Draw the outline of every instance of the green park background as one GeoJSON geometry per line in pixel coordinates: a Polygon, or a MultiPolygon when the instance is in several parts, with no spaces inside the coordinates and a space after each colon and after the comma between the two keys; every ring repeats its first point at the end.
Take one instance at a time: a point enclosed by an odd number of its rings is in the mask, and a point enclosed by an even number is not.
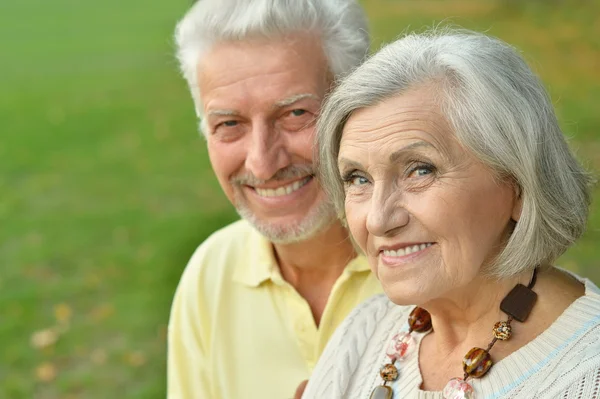
{"type": "MultiPolygon", "coordinates": [[[[179,76],[173,54],[172,30],[191,0],[18,1],[0,0],[0,398],[70,399],[81,398],[160,398],[165,396],[166,338],[170,302],[181,273],[194,248],[213,231],[237,218],[213,176],[185,83],[179,76]]],[[[444,21],[494,34],[520,48],[547,85],[570,143],[588,169],[598,176],[600,169],[600,10],[599,1],[523,0],[435,1],[365,0],[376,48],[408,29],[420,29],[444,21]]],[[[600,190],[596,187],[588,231],[578,244],[562,257],[559,264],[600,283],[600,190]]]]}

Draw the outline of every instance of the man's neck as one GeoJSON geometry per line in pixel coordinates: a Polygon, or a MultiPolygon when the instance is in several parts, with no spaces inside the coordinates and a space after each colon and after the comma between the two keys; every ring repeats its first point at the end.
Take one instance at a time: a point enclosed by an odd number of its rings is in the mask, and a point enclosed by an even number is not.
{"type": "Polygon", "coordinates": [[[333,276],[335,280],[342,272],[348,262],[356,256],[355,252],[347,232],[338,221],[331,225],[311,238],[296,243],[284,244],[274,244],[274,252],[284,279],[294,286],[305,276],[316,275],[320,279],[333,276]]]}
{"type": "Polygon", "coordinates": [[[306,299],[310,306],[317,326],[334,283],[339,277],[350,260],[356,256],[355,252],[347,231],[338,221],[309,239],[297,243],[285,244],[274,244],[274,251],[283,278],[296,289],[298,293],[306,299]]]}

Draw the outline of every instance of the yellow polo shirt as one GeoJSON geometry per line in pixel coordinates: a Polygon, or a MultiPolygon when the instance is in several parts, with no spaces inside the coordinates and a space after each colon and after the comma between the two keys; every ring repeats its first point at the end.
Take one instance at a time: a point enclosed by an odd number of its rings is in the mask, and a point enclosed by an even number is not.
{"type": "Polygon", "coordinates": [[[319,327],[315,325],[309,305],[281,275],[270,243],[245,221],[238,221],[216,232],[197,249],[183,274],[174,299],[169,326],[168,377],[168,399],[291,399],[299,383],[308,378],[332,333],[350,311],[363,300],[381,291],[380,284],[372,274],[364,257],[358,257],[350,262],[333,287],[319,327]]]}

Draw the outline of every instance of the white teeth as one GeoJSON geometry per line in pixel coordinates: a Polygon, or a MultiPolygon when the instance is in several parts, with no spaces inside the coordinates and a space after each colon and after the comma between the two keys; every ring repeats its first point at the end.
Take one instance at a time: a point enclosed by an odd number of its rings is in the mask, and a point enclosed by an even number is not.
{"type": "MultiPolygon", "coordinates": [[[[390,255],[388,256],[403,256],[407,254],[405,251],[405,249],[399,249],[395,251],[393,250],[388,251],[390,255]]],[[[385,251],[384,252],[385,254],[385,251]]]]}
{"type": "Polygon", "coordinates": [[[294,183],[274,189],[263,189],[256,187],[255,188],[256,193],[260,196],[265,197],[276,197],[280,196],[287,195],[297,190],[303,186],[311,180],[311,177],[304,178],[306,179],[295,181],[294,183]]]}
{"type": "Polygon", "coordinates": [[[399,257],[403,256],[420,251],[424,250],[425,248],[429,247],[433,244],[431,243],[422,243],[424,244],[409,246],[395,250],[383,250],[383,254],[384,256],[395,257],[399,257]]]}

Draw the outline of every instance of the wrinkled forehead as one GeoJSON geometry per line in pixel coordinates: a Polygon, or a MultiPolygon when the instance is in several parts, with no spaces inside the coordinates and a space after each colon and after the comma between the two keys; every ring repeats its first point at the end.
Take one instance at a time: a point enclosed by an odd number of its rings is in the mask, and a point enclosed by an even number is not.
{"type": "Polygon", "coordinates": [[[329,79],[326,60],[319,42],[312,37],[305,34],[293,37],[217,43],[202,59],[197,69],[199,89],[205,109],[210,108],[211,101],[219,103],[213,105],[219,108],[227,108],[238,103],[246,101],[251,105],[260,102],[268,102],[273,106],[275,102],[288,101],[296,96],[309,95],[322,99],[329,87],[329,79]]]}
{"type": "Polygon", "coordinates": [[[447,157],[454,155],[455,156],[465,151],[463,147],[459,142],[441,108],[427,89],[416,89],[392,97],[374,105],[356,110],[349,117],[343,128],[340,145],[340,153],[346,148],[355,147],[369,148],[376,143],[383,149],[392,151],[399,141],[404,143],[422,141],[429,144],[431,148],[435,149],[447,157]]]}

